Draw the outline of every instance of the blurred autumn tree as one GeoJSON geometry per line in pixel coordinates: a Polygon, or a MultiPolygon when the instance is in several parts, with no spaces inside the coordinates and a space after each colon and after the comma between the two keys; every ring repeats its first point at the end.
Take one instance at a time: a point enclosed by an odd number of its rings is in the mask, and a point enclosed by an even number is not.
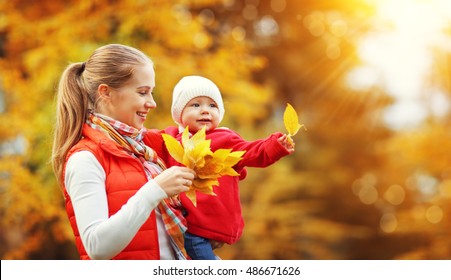
{"type": "MultiPolygon", "coordinates": [[[[283,131],[282,113],[287,101],[297,109],[308,130],[295,136],[298,151],[267,169],[249,169],[249,177],[240,184],[246,225],[243,237],[237,244],[221,248],[217,253],[225,259],[446,259],[451,257],[449,234],[451,210],[447,202],[451,195],[450,146],[447,117],[431,118],[417,130],[392,131],[382,121],[383,110],[394,101],[381,87],[353,91],[345,81],[349,72],[361,62],[356,51],[356,43],[361,35],[371,30],[374,7],[364,0],[338,1],[253,0],[119,1],[36,1],[0,0],[0,102],[0,144],[0,224],[0,256],[4,259],[77,259],[61,195],[48,162],[50,154],[54,113],[54,93],[59,76],[68,62],[83,61],[98,46],[109,43],[129,44],[144,51],[155,61],[157,76],[157,108],[148,122],[147,127],[162,128],[173,123],[169,114],[172,88],[182,75],[202,74],[215,81],[223,92],[226,109],[223,125],[231,127],[250,140],[263,137],[276,130],[283,131]]],[[[449,74],[450,56],[443,53],[433,82],[443,86],[443,92],[450,92],[449,74]]]]}
{"type": "MultiPolygon", "coordinates": [[[[381,92],[369,93],[351,92],[343,82],[348,71],[358,63],[353,38],[346,34],[361,34],[369,27],[364,19],[372,12],[360,1],[350,1],[345,4],[341,1],[286,1],[285,7],[278,7],[281,1],[266,1],[258,5],[246,4],[236,8],[251,11],[254,7],[253,22],[245,29],[255,35],[253,41],[258,52],[269,60],[268,67],[257,73],[255,78],[274,84],[280,99],[289,101],[301,110],[309,129],[299,140],[300,149],[294,156],[280,164],[271,171],[265,170],[255,173],[255,181],[249,184],[242,183],[243,198],[251,200],[249,208],[245,210],[248,227],[242,243],[235,247],[237,256],[253,259],[266,255],[270,258],[335,259],[374,258],[392,258],[402,247],[382,252],[381,242],[386,242],[378,230],[378,210],[363,205],[352,192],[351,187],[355,179],[384,164],[384,159],[375,148],[378,143],[389,136],[389,132],[377,120],[380,109],[391,101],[381,92]]],[[[277,112],[283,104],[273,102],[273,109],[277,112]]]]}
{"type": "Polygon", "coordinates": [[[74,252],[66,248],[72,244],[72,236],[65,216],[61,192],[56,184],[49,164],[54,116],[54,96],[59,76],[69,62],[84,61],[95,48],[108,43],[128,44],[141,49],[155,60],[157,75],[157,102],[159,106],[148,123],[149,127],[161,128],[172,124],[170,109],[172,88],[182,75],[193,74],[205,75],[216,81],[224,91],[229,107],[227,119],[240,119],[241,124],[250,126],[256,118],[263,118],[268,114],[266,106],[272,91],[251,81],[251,72],[263,66],[261,59],[252,55],[244,41],[234,40],[228,30],[219,30],[211,18],[191,14],[187,8],[204,6],[219,5],[223,1],[191,1],[190,7],[183,2],[175,3],[171,1],[93,1],[14,1],[0,1],[0,38],[1,56],[0,67],[1,87],[5,105],[0,118],[2,150],[0,161],[1,171],[0,183],[1,191],[0,220],[2,230],[0,234],[0,257],[7,259],[75,258],[74,252]],[[249,106],[255,110],[244,110],[249,106]]]}
{"type": "MultiPolygon", "coordinates": [[[[309,131],[299,140],[300,150],[290,159],[291,165],[285,169],[258,172],[253,182],[243,183],[243,198],[250,201],[245,210],[248,228],[241,244],[232,248],[234,256],[257,259],[266,254],[272,258],[339,259],[449,259],[451,255],[451,244],[447,234],[450,229],[449,207],[446,202],[450,198],[449,173],[450,161],[446,115],[441,118],[433,118],[413,130],[393,131],[388,129],[383,119],[384,108],[393,102],[382,87],[373,87],[363,91],[352,91],[346,81],[348,73],[361,62],[357,56],[356,44],[363,34],[374,31],[374,6],[369,5],[370,1],[246,1],[234,6],[243,13],[236,18],[236,22],[243,22],[241,15],[253,20],[244,29],[254,34],[255,49],[268,60],[268,66],[255,75],[257,80],[269,81],[276,86],[279,100],[289,100],[298,108],[302,108],[309,131]]],[[[449,52],[440,51],[439,58],[433,62],[440,69],[431,74],[430,84],[450,94],[449,65],[449,52]]],[[[431,94],[426,90],[423,102],[430,102],[431,94]]],[[[400,17],[406,16],[402,10],[396,10],[400,17]]],[[[273,103],[276,112],[281,103],[273,103]]],[[[423,24],[419,18],[418,28],[423,24]]],[[[408,57],[412,60],[423,58],[408,57]]]]}

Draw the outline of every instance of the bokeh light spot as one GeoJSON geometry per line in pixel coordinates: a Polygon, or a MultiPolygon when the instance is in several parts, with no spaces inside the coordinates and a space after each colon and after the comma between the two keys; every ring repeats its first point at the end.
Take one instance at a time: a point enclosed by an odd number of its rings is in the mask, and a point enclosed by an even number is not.
{"type": "Polygon", "coordinates": [[[395,215],[390,213],[387,213],[382,216],[380,220],[380,229],[386,233],[391,233],[395,231],[398,225],[398,223],[397,219],[395,215]]]}
{"type": "Polygon", "coordinates": [[[231,34],[234,40],[238,41],[242,41],[244,40],[246,35],[246,31],[242,27],[238,26],[236,27],[234,27],[231,34]]]}
{"type": "Polygon", "coordinates": [[[174,5],[172,9],[175,17],[178,23],[179,23],[182,25],[187,25],[191,23],[192,19],[192,15],[188,8],[186,6],[182,5],[174,5]]]}
{"type": "Polygon", "coordinates": [[[325,27],[324,21],[324,17],[323,13],[319,12],[315,12],[311,14],[310,14],[305,17],[303,22],[305,27],[307,28],[312,35],[317,37],[322,36],[325,32],[326,28],[325,27]]]}
{"type": "Polygon", "coordinates": [[[363,203],[368,205],[373,204],[377,201],[378,197],[378,192],[376,188],[372,186],[365,185],[360,189],[359,194],[359,198],[361,201],[363,203]]]}
{"type": "Polygon", "coordinates": [[[405,192],[402,186],[395,184],[396,185],[392,185],[385,191],[384,195],[384,199],[393,205],[399,205],[404,201],[405,197],[405,192]]]}
{"type": "Polygon", "coordinates": [[[347,32],[348,28],[347,23],[343,20],[335,20],[331,25],[330,30],[332,34],[338,37],[343,37],[347,32]]]}
{"type": "Polygon", "coordinates": [[[205,49],[210,46],[211,41],[210,37],[207,34],[199,32],[200,33],[196,33],[193,38],[193,42],[195,46],[196,47],[200,49],[205,49]]]}
{"type": "Polygon", "coordinates": [[[270,4],[271,8],[274,12],[281,12],[285,10],[286,6],[286,1],[284,0],[271,0],[270,4]]]}
{"type": "Polygon", "coordinates": [[[215,20],[215,16],[212,10],[208,9],[205,9],[201,11],[199,15],[199,18],[203,25],[208,26],[212,25],[213,24],[215,20]]]}
{"type": "Polygon", "coordinates": [[[255,24],[255,31],[258,36],[265,37],[274,36],[278,34],[279,32],[279,27],[277,23],[272,16],[265,16],[255,24]]]}
{"type": "Polygon", "coordinates": [[[443,212],[442,208],[436,205],[432,205],[434,206],[430,206],[426,211],[426,218],[429,222],[434,224],[438,223],[442,220],[443,216],[443,212]]]}

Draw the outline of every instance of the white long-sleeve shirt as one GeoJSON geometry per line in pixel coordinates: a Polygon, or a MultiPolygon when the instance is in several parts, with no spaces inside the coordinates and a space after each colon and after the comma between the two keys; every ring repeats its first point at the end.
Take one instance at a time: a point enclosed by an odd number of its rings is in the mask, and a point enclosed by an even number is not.
{"type": "Polygon", "coordinates": [[[155,181],[151,180],[142,186],[117,213],[108,218],[108,205],[105,185],[106,175],[103,168],[93,154],[88,151],[81,151],[73,154],[68,160],[65,173],[65,187],[72,201],[78,229],[86,251],[91,259],[111,259],[124,249],[134,237],[139,229],[148,218],[152,211],[156,208],[160,255],[160,259],[175,259],[174,253],[171,248],[169,238],[164,228],[163,222],[157,206],[162,199],[167,198],[167,195],[155,181]]]}

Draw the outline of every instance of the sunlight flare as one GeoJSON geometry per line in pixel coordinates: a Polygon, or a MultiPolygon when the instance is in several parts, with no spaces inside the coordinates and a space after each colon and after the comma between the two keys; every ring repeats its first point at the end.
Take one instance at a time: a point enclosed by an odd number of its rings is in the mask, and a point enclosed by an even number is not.
{"type": "MultiPolygon", "coordinates": [[[[451,52],[451,41],[445,30],[451,22],[451,1],[437,0],[367,0],[368,3],[376,7],[376,13],[372,25],[374,30],[359,39],[358,46],[358,54],[364,65],[350,72],[348,79],[348,83],[352,89],[369,90],[374,87],[380,87],[393,97],[396,102],[392,106],[387,108],[385,119],[388,126],[397,129],[416,125],[421,123],[436,111],[437,103],[433,101],[432,94],[439,86],[432,83],[437,53],[451,52]]],[[[450,105],[450,99],[441,100],[450,105]]],[[[440,105],[442,110],[449,107],[440,105]]]]}

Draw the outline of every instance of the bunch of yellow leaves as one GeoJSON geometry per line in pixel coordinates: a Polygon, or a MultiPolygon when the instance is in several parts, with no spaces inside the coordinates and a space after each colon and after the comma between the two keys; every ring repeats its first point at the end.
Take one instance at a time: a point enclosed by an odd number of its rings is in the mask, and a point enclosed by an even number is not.
{"type": "Polygon", "coordinates": [[[216,195],[213,191],[213,186],[219,186],[218,178],[225,175],[232,176],[240,176],[232,167],[240,161],[245,151],[238,151],[232,152],[232,149],[219,149],[214,152],[211,151],[210,146],[211,139],[207,140],[205,126],[190,138],[188,126],[182,133],[182,144],[169,134],[162,134],[166,146],[171,156],[178,162],[189,168],[193,169],[197,175],[189,189],[186,193],[187,196],[196,207],[196,191],[211,195],[216,195]]]}
{"type": "Polygon", "coordinates": [[[288,142],[293,143],[291,136],[294,136],[299,130],[302,126],[306,131],[306,127],[302,124],[299,124],[298,116],[294,108],[288,102],[283,116],[284,120],[284,123],[285,127],[288,132],[288,142]]]}

